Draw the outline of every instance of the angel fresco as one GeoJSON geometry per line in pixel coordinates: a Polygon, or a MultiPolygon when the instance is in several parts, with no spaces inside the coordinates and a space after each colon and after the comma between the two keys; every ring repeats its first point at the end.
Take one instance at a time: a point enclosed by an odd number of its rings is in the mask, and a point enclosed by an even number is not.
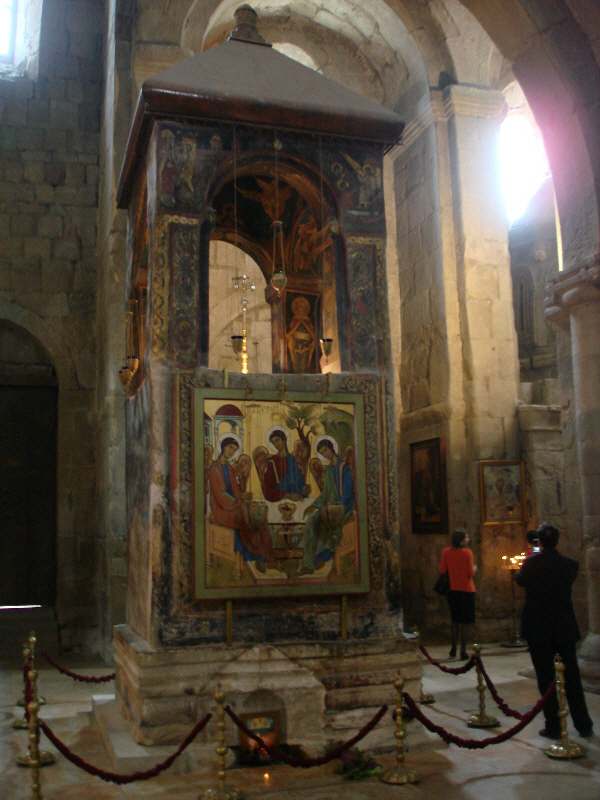
{"type": "Polygon", "coordinates": [[[232,529],[234,533],[234,553],[240,553],[244,562],[254,562],[255,569],[261,574],[270,568],[278,569],[269,528],[266,521],[256,528],[248,524],[248,518],[244,511],[243,505],[249,498],[245,497],[235,471],[230,462],[241,450],[241,442],[238,434],[228,433],[220,437],[217,449],[219,453],[217,460],[213,461],[209,469],[210,503],[212,517],[218,525],[232,529]]]}
{"type": "Polygon", "coordinates": [[[382,180],[381,169],[373,166],[367,162],[362,166],[347,154],[343,154],[345,159],[352,167],[356,175],[359,185],[359,208],[364,209],[369,209],[378,198],[379,200],[382,190],[382,180]]]}
{"type": "Polygon", "coordinates": [[[293,258],[290,264],[290,273],[303,273],[318,274],[318,257],[329,247],[334,243],[330,235],[330,226],[327,222],[320,231],[313,212],[307,212],[304,216],[306,220],[299,223],[296,232],[296,240],[293,247],[293,258]]]}
{"type": "Polygon", "coordinates": [[[277,502],[284,499],[299,500],[310,495],[310,486],[304,480],[298,463],[295,456],[288,452],[289,434],[280,426],[275,426],[267,432],[267,439],[271,447],[275,449],[276,453],[267,457],[264,475],[263,490],[265,499],[271,502],[277,502]]]}
{"type": "Polygon", "coordinates": [[[255,177],[256,182],[260,188],[260,191],[254,190],[247,190],[240,186],[237,187],[237,191],[245,197],[261,204],[268,217],[272,220],[279,220],[285,209],[286,201],[290,197],[292,190],[291,186],[286,184],[282,186],[274,179],[270,181],[255,177]]]}
{"type": "Polygon", "coordinates": [[[331,436],[320,436],[315,443],[315,449],[320,459],[328,464],[325,469],[322,490],[313,503],[304,512],[304,517],[308,516],[302,548],[303,552],[302,562],[296,574],[297,577],[313,574],[319,565],[333,558],[342,535],[343,527],[353,513],[355,502],[354,481],[350,466],[338,456],[338,443],[331,436]]]}

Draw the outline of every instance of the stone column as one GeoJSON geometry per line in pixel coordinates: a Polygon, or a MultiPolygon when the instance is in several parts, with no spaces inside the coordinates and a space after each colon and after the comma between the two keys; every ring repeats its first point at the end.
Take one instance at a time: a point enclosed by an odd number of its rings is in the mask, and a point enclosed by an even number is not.
{"type": "Polygon", "coordinates": [[[502,92],[452,84],[443,90],[443,104],[446,115],[453,211],[456,270],[456,297],[462,346],[461,375],[464,398],[464,436],[461,453],[451,445],[451,457],[462,459],[468,473],[464,477],[462,517],[455,521],[481,533],[473,538],[473,548],[480,578],[479,609],[489,631],[494,618],[502,620],[507,612],[503,600],[505,577],[500,571],[499,549],[511,546],[513,530],[496,531],[496,550],[481,545],[486,540],[480,528],[481,512],[479,503],[472,500],[479,497],[479,461],[486,459],[514,459],[519,457],[518,425],[516,411],[519,392],[519,369],[517,340],[513,317],[512,285],[508,244],[508,224],[501,195],[498,140],[500,125],[507,109],[502,92]]]}
{"type": "Polygon", "coordinates": [[[591,265],[561,273],[550,285],[546,313],[550,321],[570,329],[574,388],[577,444],[583,507],[583,562],[587,579],[588,633],[581,648],[580,655],[582,674],[589,690],[600,692],[600,431],[600,259],[591,265]]]}
{"type": "Polygon", "coordinates": [[[506,109],[503,93],[464,86],[449,86],[444,91],[444,105],[448,118],[448,132],[452,163],[452,177],[460,322],[463,345],[464,372],[463,377],[467,402],[467,424],[470,429],[471,459],[516,457],[517,453],[516,405],[519,379],[517,343],[513,321],[512,292],[508,246],[508,225],[501,198],[498,157],[499,128],[506,109]]]}

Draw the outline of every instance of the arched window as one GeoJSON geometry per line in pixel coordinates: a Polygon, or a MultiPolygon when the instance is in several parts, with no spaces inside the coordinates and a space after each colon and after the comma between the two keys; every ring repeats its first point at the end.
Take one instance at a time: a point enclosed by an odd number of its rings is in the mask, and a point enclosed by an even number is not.
{"type": "Polygon", "coordinates": [[[0,0],[0,59],[4,62],[12,62],[14,57],[16,22],[17,0],[0,0]]]}
{"type": "Polygon", "coordinates": [[[522,266],[516,268],[513,272],[513,299],[515,322],[515,326],[518,338],[520,348],[529,347],[533,344],[533,307],[534,289],[533,280],[530,272],[527,267],[522,266]]]}
{"type": "Polygon", "coordinates": [[[508,113],[500,128],[499,145],[501,181],[507,216],[510,226],[522,216],[535,193],[550,174],[548,163],[541,135],[519,84],[515,80],[504,91],[509,109],[508,113]]]}
{"type": "Polygon", "coordinates": [[[43,0],[0,0],[0,75],[12,75],[26,76],[33,80],[37,77],[41,22],[43,0]]]}

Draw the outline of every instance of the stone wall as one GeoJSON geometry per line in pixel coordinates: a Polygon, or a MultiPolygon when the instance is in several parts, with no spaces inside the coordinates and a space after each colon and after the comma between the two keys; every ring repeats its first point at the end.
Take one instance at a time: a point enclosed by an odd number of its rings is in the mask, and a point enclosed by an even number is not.
{"type": "Polygon", "coordinates": [[[131,42],[134,7],[132,0],[106,0],[107,29],[104,56],[104,97],[100,151],[101,175],[99,198],[99,268],[97,282],[98,313],[97,318],[98,375],[96,400],[98,471],[98,511],[99,523],[97,557],[100,619],[103,652],[108,659],[111,654],[112,625],[123,621],[125,614],[126,566],[125,439],[125,398],[117,376],[124,354],[124,317],[126,309],[125,273],[126,257],[126,214],[116,210],[114,192],[119,176],[131,119],[131,42]]]}
{"type": "Polygon", "coordinates": [[[410,499],[410,444],[442,436],[445,440],[448,498],[448,530],[464,526],[471,532],[471,545],[479,571],[477,585],[480,617],[491,621],[482,626],[492,632],[496,620],[506,619],[510,591],[495,565],[496,549],[503,537],[492,537],[489,527],[482,527],[479,497],[479,461],[483,459],[513,459],[518,457],[517,403],[518,391],[518,368],[507,241],[507,230],[496,179],[497,137],[504,100],[498,92],[455,85],[431,92],[431,107],[406,128],[405,146],[396,160],[396,186],[402,341],[399,373],[401,398],[399,450],[402,536],[402,578],[406,620],[435,629],[447,626],[447,608],[431,590],[437,574],[441,550],[449,542],[444,534],[413,534],[410,499]]]}
{"type": "Polygon", "coordinates": [[[2,241],[0,280],[0,316],[28,330],[45,348],[59,376],[58,560],[58,615],[63,648],[93,647],[97,636],[97,596],[93,589],[96,527],[95,509],[95,459],[93,443],[93,410],[96,352],[95,345],[96,219],[99,173],[99,141],[102,76],[101,60],[103,15],[103,0],[44,0],[38,77],[35,81],[25,77],[3,77],[0,83],[0,230],[2,241]]]}
{"type": "Polygon", "coordinates": [[[439,613],[440,601],[431,589],[438,571],[439,555],[446,542],[444,537],[434,535],[418,536],[412,533],[410,502],[410,443],[446,435],[446,414],[443,407],[448,391],[449,371],[443,272],[442,236],[439,203],[433,199],[439,196],[437,147],[435,125],[430,125],[411,141],[409,129],[406,136],[407,143],[394,162],[394,180],[397,220],[397,244],[400,299],[401,352],[396,374],[401,402],[399,451],[401,540],[402,550],[402,589],[405,621],[423,623],[439,613]]]}

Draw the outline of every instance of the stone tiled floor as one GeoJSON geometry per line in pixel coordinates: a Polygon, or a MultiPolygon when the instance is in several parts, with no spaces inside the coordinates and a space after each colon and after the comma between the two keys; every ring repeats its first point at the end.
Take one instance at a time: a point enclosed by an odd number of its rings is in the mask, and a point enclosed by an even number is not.
{"type": "MultiPolygon", "coordinates": [[[[395,787],[383,784],[375,778],[356,783],[342,782],[330,765],[312,770],[296,770],[283,766],[269,767],[267,779],[264,769],[235,770],[227,774],[229,783],[243,789],[247,796],[272,800],[336,800],[382,800],[397,798],[432,800],[563,800],[571,796],[581,800],[600,799],[600,737],[585,741],[586,758],[566,762],[549,760],[542,751],[548,743],[537,734],[543,723],[538,719],[509,742],[476,752],[445,746],[408,752],[405,764],[419,772],[422,780],[418,786],[395,787]]],[[[87,775],[58,755],[56,764],[42,769],[42,795],[48,800],[196,800],[204,789],[216,783],[214,773],[167,774],[145,782],[118,787],[87,775]]],[[[111,769],[99,732],[92,721],[91,696],[110,691],[112,686],[95,687],[74,682],[48,667],[40,665],[40,687],[49,702],[42,708],[42,717],[72,750],[90,762],[107,769],[111,769]]],[[[23,711],[13,705],[22,690],[19,665],[0,662],[0,800],[28,800],[31,796],[29,770],[15,766],[15,757],[26,749],[26,733],[12,728],[13,717],[23,711]]],[[[437,703],[423,709],[435,722],[463,737],[484,738],[491,732],[466,729],[465,718],[479,707],[474,672],[461,676],[448,676],[428,664],[425,669],[424,689],[433,693],[437,703]]],[[[519,674],[531,666],[527,653],[490,647],[483,649],[484,662],[501,695],[513,707],[525,712],[538,698],[534,680],[519,674]]],[[[64,660],[60,662],[87,675],[102,674],[111,670],[99,662],[64,660]]],[[[600,733],[600,696],[587,695],[596,730],[600,733]]],[[[443,659],[448,648],[431,647],[432,656],[443,659]]],[[[493,731],[505,730],[514,722],[497,712],[503,726],[493,731]]],[[[394,764],[392,755],[378,758],[386,767],[394,764]]],[[[488,694],[488,712],[496,713],[488,694]]],[[[53,749],[42,737],[42,747],[53,749]]]]}

